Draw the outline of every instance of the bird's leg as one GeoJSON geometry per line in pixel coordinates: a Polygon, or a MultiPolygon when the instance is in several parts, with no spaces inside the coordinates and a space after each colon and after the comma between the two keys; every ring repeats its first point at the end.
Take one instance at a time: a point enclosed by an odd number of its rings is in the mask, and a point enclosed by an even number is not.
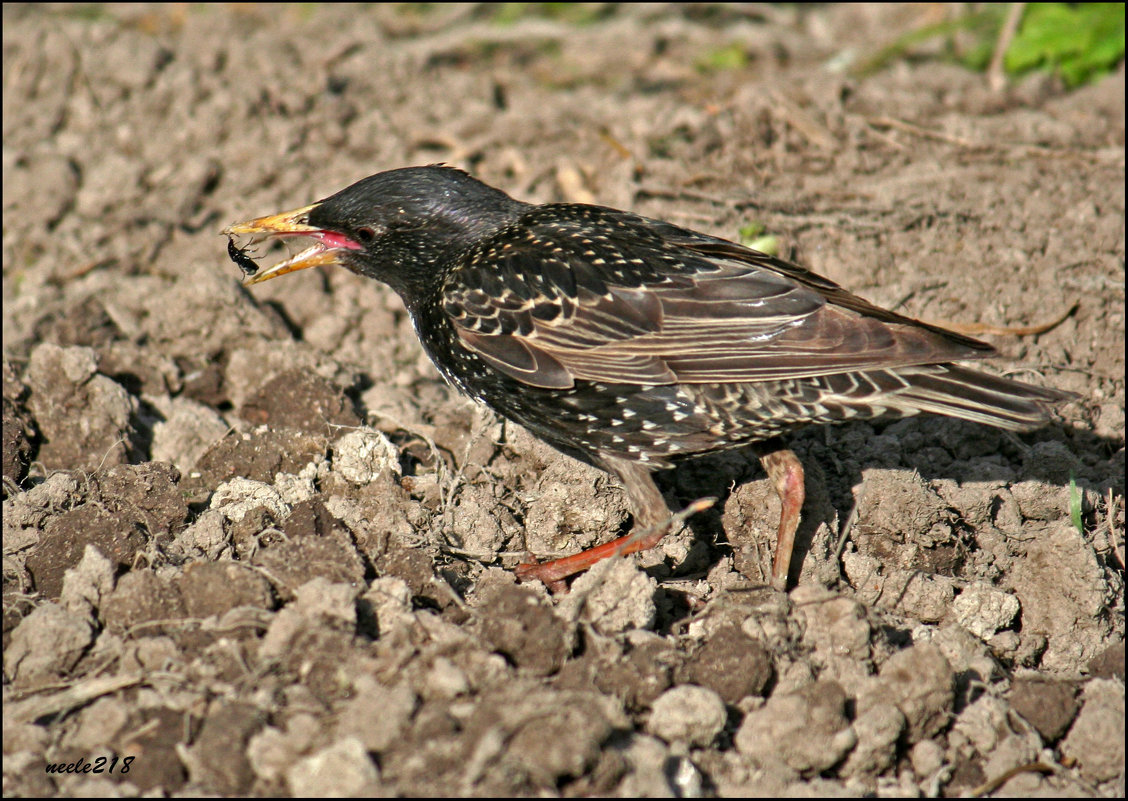
{"type": "Polygon", "coordinates": [[[636,462],[605,456],[602,461],[605,467],[617,475],[625,488],[634,519],[632,532],[603,545],[597,546],[573,555],[542,563],[521,564],[515,570],[517,577],[522,580],[537,578],[547,585],[556,584],[564,578],[586,570],[599,561],[613,556],[630,554],[654,547],[668,531],[672,522],[665,502],[652,478],[650,470],[636,462]]]}
{"type": "Polygon", "coordinates": [[[800,512],[805,499],[805,483],[803,467],[795,454],[776,438],[762,443],[755,444],[754,448],[781,501],[781,514],[772,571],[772,585],[776,590],[786,591],[796,531],[800,521],[800,512]]]}

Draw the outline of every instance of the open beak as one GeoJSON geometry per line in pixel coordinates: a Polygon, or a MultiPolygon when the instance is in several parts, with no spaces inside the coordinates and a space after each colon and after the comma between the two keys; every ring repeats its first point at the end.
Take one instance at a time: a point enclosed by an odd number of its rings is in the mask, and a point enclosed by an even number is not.
{"type": "Polygon", "coordinates": [[[360,244],[339,233],[308,225],[308,216],[319,204],[313,204],[296,210],[236,223],[224,229],[221,233],[230,237],[248,235],[259,238],[293,236],[309,236],[316,241],[308,248],[260,272],[256,272],[257,265],[241,250],[229,245],[229,253],[247,276],[245,284],[250,286],[285,274],[312,267],[341,264],[340,257],[345,250],[362,250],[360,244]]]}

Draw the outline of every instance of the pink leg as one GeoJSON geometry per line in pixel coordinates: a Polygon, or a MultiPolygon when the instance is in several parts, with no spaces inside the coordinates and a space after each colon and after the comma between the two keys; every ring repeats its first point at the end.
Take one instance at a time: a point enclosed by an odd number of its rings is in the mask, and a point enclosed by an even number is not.
{"type": "Polygon", "coordinates": [[[781,501],[782,506],[772,573],[773,588],[786,591],[796,533],[800,520],[800,512],[805,499],[805,488],[804,473],[801,463],[792,451],[784,447],[775,439],[754,448],[781,501]]]}
{"type": "Polygon", "coordinates": [[[589,568],[597,562],[613,556],[630,554],[654,547],[668,531],[669,512],[664,500],[653,481],[650,471],[638,463],[605,456],[604,465],[622,480],[634,518],[634,527],[630,534],[573,555],[542,563],[529,563],[518,565],[515,572],[519,580],[539,579],[548,586],[558,585],[562,579],[589,568]]]}

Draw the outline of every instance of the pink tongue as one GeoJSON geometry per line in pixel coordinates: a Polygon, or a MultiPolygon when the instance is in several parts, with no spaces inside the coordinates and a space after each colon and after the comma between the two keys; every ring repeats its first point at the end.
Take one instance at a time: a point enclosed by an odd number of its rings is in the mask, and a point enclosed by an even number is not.
{"type": "Polygon", "coordinates": [[[361,245],[347,237],[337,233],[324,231],[312,234],[312,236],[331,248],[362,249],[361,245]]]}

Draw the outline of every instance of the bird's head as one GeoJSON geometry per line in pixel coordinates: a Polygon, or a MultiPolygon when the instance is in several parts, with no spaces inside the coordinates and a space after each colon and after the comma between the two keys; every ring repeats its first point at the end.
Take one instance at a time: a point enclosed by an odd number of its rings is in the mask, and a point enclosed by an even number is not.
{"type": "Polygon", "coordinates": [[[397,169],[370,176],[325,199],[299,209],[230,225],[222,233],[230,237],[250,235],[254,239],[303,236],[315,240],[310,247],[260,272],[253,272],[253,265],[238,248],[234,250],[253,284],[313,266],[340,265],[354,272],[386,283],[409,301],[434,288],[441,277],[441,263],[511,222],[528,206],[452,167],[436,166],[397,169]]]}

